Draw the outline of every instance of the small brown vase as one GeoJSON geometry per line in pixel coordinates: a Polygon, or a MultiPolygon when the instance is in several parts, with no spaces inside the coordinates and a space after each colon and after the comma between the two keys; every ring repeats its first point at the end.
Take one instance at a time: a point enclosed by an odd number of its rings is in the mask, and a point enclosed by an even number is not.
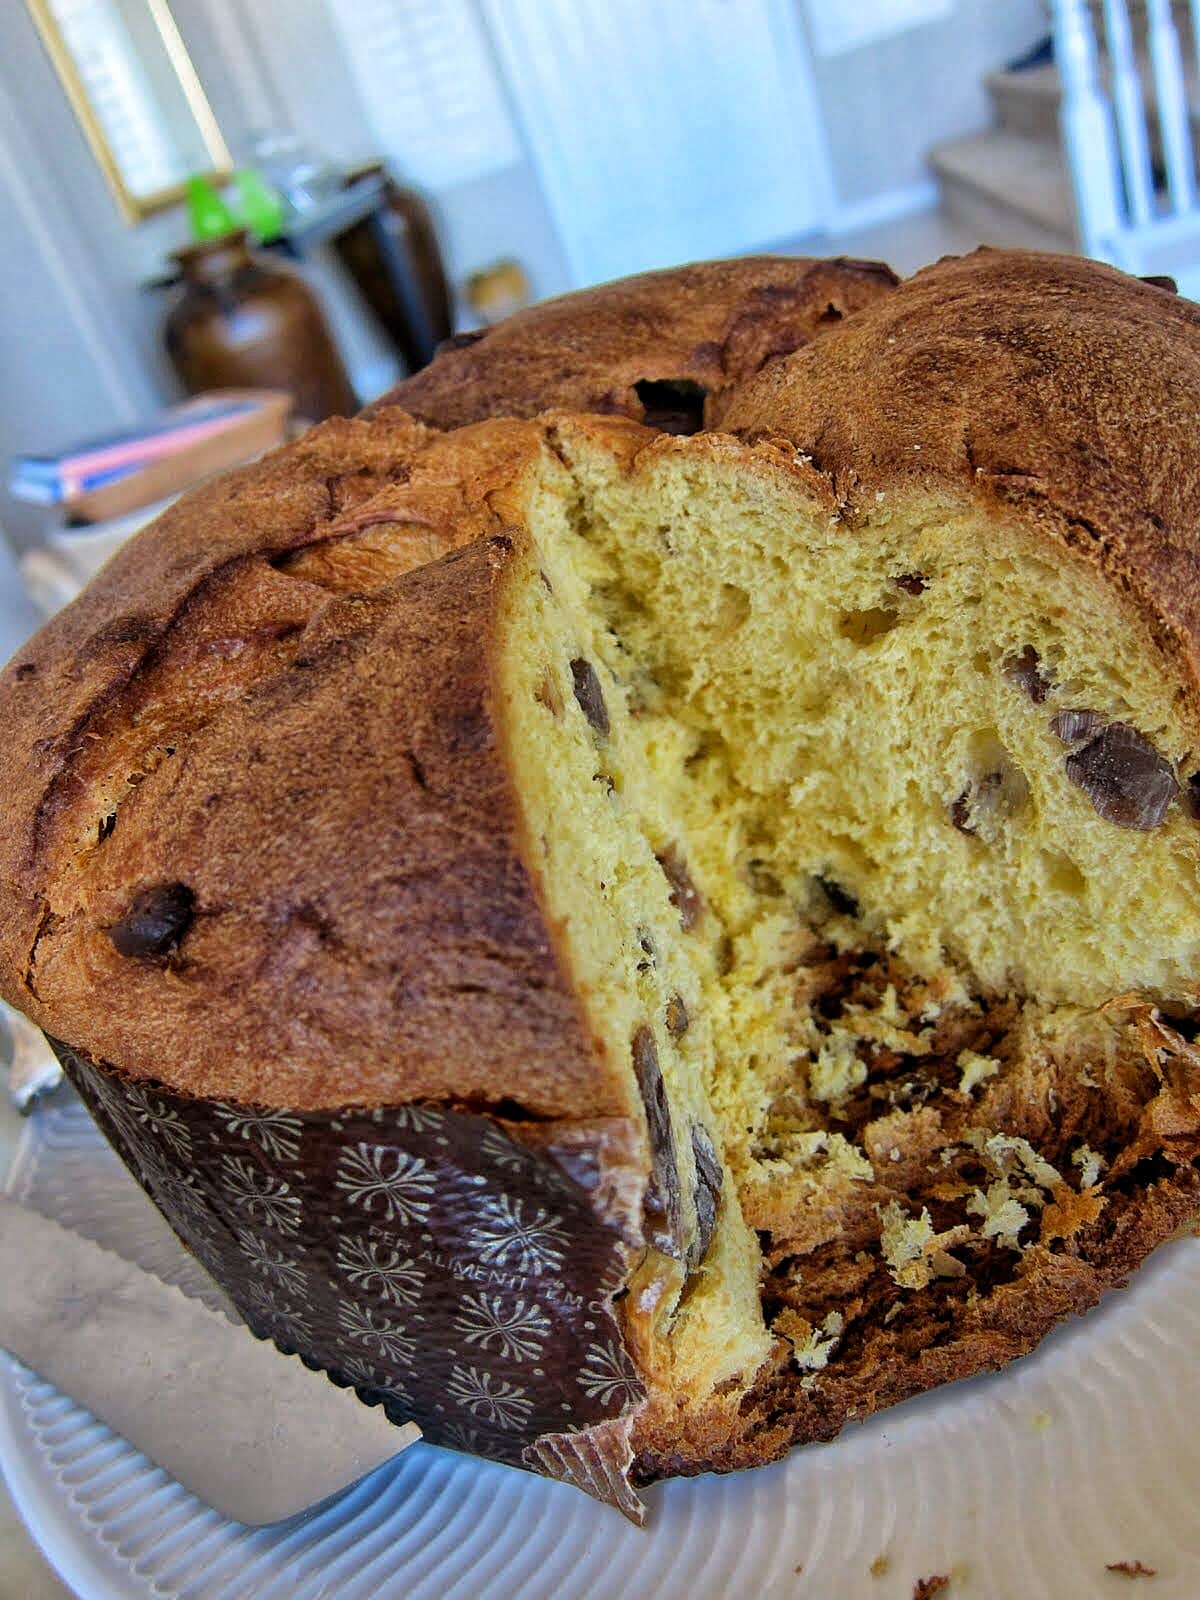
{"type": "Polygon", "coordinates": [[[245,230],[193,245],[174,253],[183,277],[183,292],[168,314],[163,328],[167,353],[189,394],[217,388],[274,388],[291,392],[299,416],[316,421],[332,415],[350,415],[359,407],[345,369],[316,296],[299,276],[248,252],[245,230]]]}
{"type": "Polygon", "coordinates": [[[394,180],[381,163],[372,163],[347,174],[347,185],[370,176],[383,179],[384,192],[376,212],[341,233],[333,243],[368,304],[403,357],[410,374],[430,362],[437,348],[453,331],[452,302],[434,220],[428,204],[415,190],[394,180]]]}

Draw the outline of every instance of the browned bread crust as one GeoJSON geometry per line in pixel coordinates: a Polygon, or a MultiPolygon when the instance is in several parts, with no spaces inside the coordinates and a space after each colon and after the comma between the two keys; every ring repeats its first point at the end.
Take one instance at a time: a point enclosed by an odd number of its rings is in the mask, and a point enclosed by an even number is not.
{"type": "Polygon", "coordinates": [[[434,427],[451,428],[496,416],[531,417],[549,408],[622,415],[677,433],[718,426],[729,394],[762,368],[819,338],[845,318],[889,293],[899,280],[882,264],[841,259],[749,257],[648,273],[539,304],[482,333],[452,341],[429,367],[400,385],[384,399],[434,427]]]}
{"type": "Polygon", "coordinates": [[[388,420],[336,424],[181,507],[152,540],[165,572],[146,574],[131,546],[83,602],[44,632],[9,671],[15,737],[1,756],[16,817],[2,844],[4,991],[49,1031],[102,1060],[183,1091],[307,1109],[447,1097],[483,1106],[514,1096],[532,1117],[601,1117],[629,1110],[620,1088],[602,1075],[523,866],[508,778],[492,715],[493,577],[509,544],[491,497],[511,485],[515,460],[538,449],[542,430],[532,425],[488,424],[489,437],[425,438],[402,421],[390,428],[389,474],[398,480],[339,516],[332,508],[348,478],[354,498],[375,484],[354,445],[389,437],[388,420]],[[415,573],[393,550],[365,593],[338,594],[290,571],[291,562],[376,519],[413,528],[415,573]],[[172,961],[130,960],[110,935],[142,892],[178,883],[190,890],[185,954],[172,961]],[[220,526],[226,509],[251,504],[273,517],[247,550],[227,522],[226,545],[185,562],[191,530],[220,526]],[[482,536],[472,555],[430,567],[430,557],[482,536]],[[81,610],[93,612],[93,638],[72,650],[81,610]],[[273,492],[284,474],[292,494],[280,503],[273,492]]]}

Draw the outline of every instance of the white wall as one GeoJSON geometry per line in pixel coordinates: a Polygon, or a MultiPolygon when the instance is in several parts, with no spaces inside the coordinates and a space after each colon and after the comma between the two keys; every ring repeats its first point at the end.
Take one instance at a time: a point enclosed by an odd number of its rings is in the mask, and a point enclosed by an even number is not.
{"type": "MultiPolygon", "coordinates": [[[[79,434],[144,415],[177,392],[158,339],[165,298],[138,287],[185,237],[178,209],[131,227],[122,221],[74,119],[22,0],[0,0],[0,463],[17,450],[52,448],[79,434]]],[[[925,177],[924,152],[934,140],[987,123],[982,74],[1031,44],[1044,28],[1041,0],[957,0],[954,17],[814,65],[840,202],[856,202],[925,177]]],[[[245,153],[253,129],[288,128],[346,163],[378,155],[324,0],[173,0],[173,11],[234,154],[245,153]]],[[[546,202],[526,161],[434,197],[451,273],[456,281],[497,256],[514,255],[524,263],[539,297],[570,288],[570,274],[546,202]]],[[[352,293],[327,262],[315,272],[356,374],[381,374],[390,359],[385,345],[356,309],[352,293]]],[[[7,499],[0,490],[0,515],[19,544],[34,536],[43,516],[7,499]]]]}
{"type": "MultiPolygon", "coordinates": [[[[818,91],[824,112],[839,199],[848,205],[928,178],[925,155],[932,143],[988,126],[992,115],[983,82],[984,75],[1023,53],[1048,31],[1044,0],[957,0],[952,16],[815,63],[818,91]]],[[[806,0],[795,0],[804,12],[806,0]]]]}
{"type": "MultiPolygon", "coordinates": [[[[380,152],[357,93],[325,0],[223,0],[185,0],[197,12],[220,5],[228,16],[235,12],[270,84],[269,95],[276,107],[273,119],[346,164],[379,158],[380,152]]],[[[451,279],[459,286],[477,268],[503,256],[515,256],[527,267],[537,299],[571,288],[567,265],[545,200],[527,160],[483,178],[451,187],[432,197],[451,279]]],[[[402,177],[403,163],[396,152],[387,152],[402,177]]],[[[176,16],[181,16],[184,0],[176,0],[176,16]]]]}
{"type": "MultiPolygon", "coordinates": [[[[154,338],[153,309],[136,286],[145,269],[159,258],[166,236],[160,224],[138,233],[122,221],[65,99],[23,3],[0,5],[0,311],[0,459],[20,450],[49,448],[81,431],[129,421],[151,410],[170,389],[170,375],[154,338]]],[[[20,544],[41,525],[41,514],[5,498],[0,516],[20,544]]]]}

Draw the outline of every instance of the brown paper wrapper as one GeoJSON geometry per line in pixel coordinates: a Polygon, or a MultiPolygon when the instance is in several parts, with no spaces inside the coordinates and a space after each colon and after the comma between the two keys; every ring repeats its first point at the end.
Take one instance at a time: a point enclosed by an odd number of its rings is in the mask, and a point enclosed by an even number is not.
{"type": "Polygon", "coordinates": [[[416,1420],[432,1442],[571,1481],[640,1520],[640,1504],[628,1486],[629,1428],[646,1395],[627,1353],[612,1299],[627,1277],[631,1248],[596,1212],[586,1190],[549,1157],[526,1148],[492,1118],[437,1105],[303,1112],[191,1099],[152,1083],[132,1084],[66,1045],[52,1041],[66,1071],[106,1137],[186,1245],[225,1289],[252,1330],[383,1406],[395,1421],[416,1420]]]}

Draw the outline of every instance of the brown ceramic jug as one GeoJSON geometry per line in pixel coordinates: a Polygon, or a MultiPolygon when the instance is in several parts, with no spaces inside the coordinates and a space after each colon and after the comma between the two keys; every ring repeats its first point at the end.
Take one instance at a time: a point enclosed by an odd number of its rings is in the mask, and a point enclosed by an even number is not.
{"type": "Polygon", "coordinates": [[[433,216],[427,203],[416,191],[392,178],[382,164],[374,163],[350,172],[347,185],[368,177],[382,178],[384,190],[377,210],[342,233],[332,242],[367,302],[400,353],[410,374],[430,362],[438,346],[454,331],[451,298],[433,216]]]}
{"type": "Polygon", "coordinates": [[[167,352],[187,392],[194,393],[217,388],[271,388],[292,393],[297,415],[315,422],[332,415],[351,415],[359,406],[317,298],[299,276],[249,252],[244,229],[219,239],[194,244],[174,254],[183,278],[183,293],[167,315],[164,331],[167,352]]]}

